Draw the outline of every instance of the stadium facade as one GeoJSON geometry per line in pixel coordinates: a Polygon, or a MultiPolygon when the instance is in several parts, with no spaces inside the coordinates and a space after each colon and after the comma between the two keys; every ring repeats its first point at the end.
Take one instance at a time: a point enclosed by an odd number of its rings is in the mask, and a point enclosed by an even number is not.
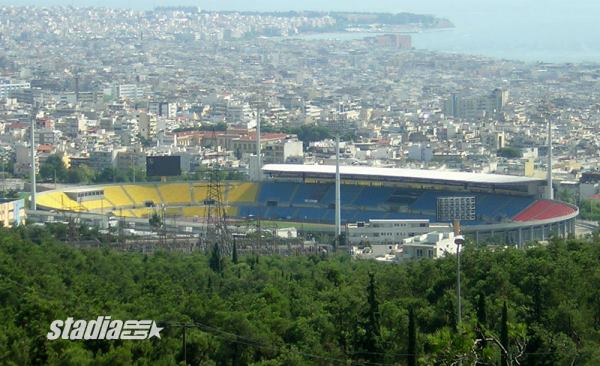
{"type": "MultiPolygon", "coordinates": [[[[545,199],[546,181],[542,179],[491,174],[351,166],[341,166],[341,215],[343,223],[352,223],[374,219],[426,219],[433,223],[450,220],[442,213],[466,210],[461,206],[440,206],[446,202],[467,202],[469,212],[461,221],[464,233],[479,242],[494,241],[515,244],[538,240],[547,240],[551,235],[564,236],[575,233],[575,219],[579,212],[576,206],[554,200],[545,199]]],[[[300,224],[304,223],[321,224],[321,229],[333,232],[335,216],[335,166],[270,164],[263,167],[264,180],[260,182],[224,182],[223,200],[228,218],[235,220],[254,218],[271,221],[283,221],[300,224]]],[[[81,187],[38,193],[38,209],[87,213],[137,218],[147,217],[159,209],[168,217],[201,221],[206,211],[204,202],[208,194],[208,182],[183,182],[177,183],[116,184],[81,187]]]]}

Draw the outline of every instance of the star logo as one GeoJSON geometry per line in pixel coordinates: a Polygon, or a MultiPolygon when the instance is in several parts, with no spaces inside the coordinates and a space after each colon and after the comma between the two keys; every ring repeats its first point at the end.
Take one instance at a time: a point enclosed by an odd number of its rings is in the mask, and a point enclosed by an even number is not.
{"type": "Polygon", "coordinates": [[[148,339],[149,339],[155,336],[159,339],[161,339],[160,332],[160,331],[164,329],[165,328],[159,327],[157,326],[155,321],[154,323],[153,321],[151,329],[149,333],[148,339]]]}

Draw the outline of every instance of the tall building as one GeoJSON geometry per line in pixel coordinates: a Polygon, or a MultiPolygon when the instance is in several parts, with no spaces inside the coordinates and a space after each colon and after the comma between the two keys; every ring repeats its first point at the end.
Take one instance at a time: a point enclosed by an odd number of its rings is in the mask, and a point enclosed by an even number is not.
{"type": "Polygon", "coordinates": [[[116,168],[123,171],[126,171],[134,167],[144,169],[146,162],[146,154],[142,151],[138,149],[127,149],[129,150],[119,151],[116,156],[116,168]]]}
{"type": "Polygon", "coordinates": [[[445,101],[443,109],[444,114],[459,119],[474,120],[486,117],[494,117],[499,115],[504,109],[508,101],[508,91],[500,89],[495,89],[490,94],[483,96],[469,96],[458,94],[453,94],[445,101]]]}
{"type": "Polygon", "coordinates": [[[135,84],[120,84],[115,87],[116,90],[113,92],[113,96],[115,96],[120,99],[138,100],[143,98],[145,94],[144,89],[139,86],[135,84]]]}
{"type": "Polygon", "coordinates": [[[99,149],[90,152],[89,157],[88,163],[91,168],[98,172],[99,172],[106,168],[115,167],[116,165],[116,159],[119,152],[124,151],[124,149],[119,150],[113,149],[99,149]]]}
{"type": "MultiPolygon", "coordinates": [[[[30,174],[32,161],[31,156],[31,149],[30,145],[19,144],[15,148],[15,155],[14,174],[18,176],[26,176],[30,174]]],[[[40,172],[39,171],[39,165],[36,161],[36,173],[40,172]]],[[[36,160],[38,159],[38,155],[36,153],[36,160]]]]}
{"type": "Polygon", "coordinates": [[[150,102],[148,106],[148,112],[153,115],[168,118],[175,118],[177,113],[177,104],[170,102],[158,102],[150,102]]]}
{"type": "Polygon", "coordinates": [[[156,138],[157,128],[157,119],[155,115],[148,114],[144,113],[137,114],[137,117],[139,133],[144,139],[148,140],[152,140],[156,138]]]}
{"type": "Polygon", "coordinates": [[[378,46],[386,47],[390,47],[398,49],[412,49],[412,40],[410,35],[398,34],[385,34],[373,37],[369,37],[364,40],[378,46]]]}

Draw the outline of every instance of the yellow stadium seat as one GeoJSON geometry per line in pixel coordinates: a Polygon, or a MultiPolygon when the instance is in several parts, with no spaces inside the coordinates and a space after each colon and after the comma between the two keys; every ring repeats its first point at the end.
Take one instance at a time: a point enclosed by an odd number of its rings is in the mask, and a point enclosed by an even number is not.
{"type": "Polygon", "coordinates": [[[162,197],[163,201],[166,205],[179,204],[190,204],[192,201],[192,196],[190,186],[188,183],[175,183],[171,184],[162,184],[157,187],[162,197]]]}
{"type": "Polygon", "coordinates": [[[56,208],[57,209],[61,210],[76,211],[85,211],[86,209],[81,205],[77,202],[73,200],[69,197],[63,192],[57,192],[58,194],[57,200],[58,204],[56,208]]]}
{"type": "Polygon", "coordinates": [[[226,207],[225,209],[227,217],[237,217],[239,214],[239,209],[238,207],[234,207],[228,206],[230,207],[226,207]]]}
{"type": "MultiPolygon", "coordinates": [[[[182,216],[187,217],[206,217],[206,206],[197,206],[195,207],[182,207],[182,216]]],[[[239,213],[239,208],[229,206],[225,208],[226,216],[231,217],[237,216],[239,213]]]]}
{"type": "Polygon", "coordinates": [[[193,193],[193,202],[200,204],[202,204],[205,199],[207,198],[208,194],[208,183],[197,183],[195,184],[194,184],[192,189],[193,193]]]}
{"type": "Polygon", "coordinates": [[[182,213],[182,208],[180,207],[166,207],[163,213],[166,218],[173,217],[180,217],[182,213]]]}
{"type": "Polygon", "coordinates": [[[150,217],[150,215],[154,212],[152,208],[137,208],[135,209],[125,210],[121,211],[123,212],[123,216],[127,217],[142,218],[150,217]]]}
{"type": "Polygon", "coordinates": [[[182,211],[182,215],[185,217],[196,217],[194,216],[203,217],[205,214],[205,208],[203,207],[183,207],[182,211]]]}
{"type": "Polygon", "coordinates": [[[146,202],[150,201],[154,203],[155,205],[162,204],[158,191],[155,185],[123,185],[124,191],[133,199],[135,206],[144,206],[146,202]]]}
{"type": "Polygon", "coordinates": [[[259,187],[256,183],[238,183],[237,184],[233,184],[228,187],[227,198],[228,203],[240,203],[255,202],[259,187]]]}
{"type": "Polygon", "coordinates": [[[51,209],[59,209],[60,207],[60,196],[61,192],[46,192],[38,194],[36,203],[39,206],[45,207],[51,209]]]}
{"type": "Polygon", "coordinates": [[[101,199],[97,200],[94,200],[84,201],[79,204],[86,210],[91,211],[102,211],[104,212],[109,211],[113,209],[113,206],[111,202],[105,199],[101,199]]]}
{"type": "Polygon", "coordinates": [[[123,187],[119,185],[109,186],[104,187],[104,198],[112,202],[115,207],[129,207],[134,205],[134,203],[127,195],[123,189],[123,187]]]}

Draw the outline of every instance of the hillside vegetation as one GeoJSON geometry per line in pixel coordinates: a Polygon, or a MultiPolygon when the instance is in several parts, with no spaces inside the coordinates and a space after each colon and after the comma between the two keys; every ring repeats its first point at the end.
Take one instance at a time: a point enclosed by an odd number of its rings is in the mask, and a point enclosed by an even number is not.
{"type": "Polygon", "coordinates": [[[600,241],[553,241],[548,247],[525,250],[468,248],[463,256],[463,323],[456,327],[456,258],[417,261],[399,265],[389,265],[351,260],[347,255],[300,257],[240,257],[236,263],[226,258],[222,273],[214,272],[209,265],[210,256],[160,253],[148,256],[136,253],[123,253],[106,249],[80,250],[54,240],[47,231],[36,226],[0,232],[0,365],[166,365],[183,364],[181,324],[186,323],[188,365],[451,365],[462,359],[464,365],[526,364],[531,365],[600,365],[600,241]],[[45,338],[52,320],[68,318],[94,319],[108,314],[114,319],[154,319],[163,327],[162,338],[143,341],[50,341],[45,338]]]}

